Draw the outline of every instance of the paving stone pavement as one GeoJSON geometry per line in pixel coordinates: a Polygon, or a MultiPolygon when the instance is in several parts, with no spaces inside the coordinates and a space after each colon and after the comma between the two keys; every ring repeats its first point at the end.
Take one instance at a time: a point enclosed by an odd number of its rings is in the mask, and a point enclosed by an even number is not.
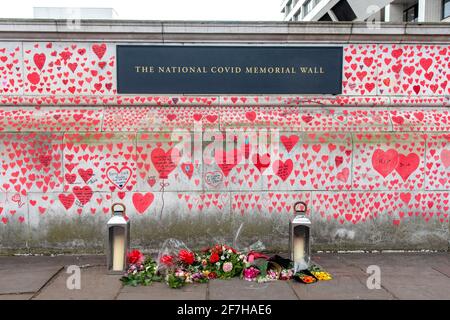
{"type": "Polygon", "coordinates": [[[340,254],[315,254],[313,260],[332,274],[334,279],[330,281],[323,281],[308,285],[297,283],[293,281],[279,281],[259,284],[238,279],[222,280],[213,280],[206,284],[187,285],[181,289],[170,289],[163,283],[154,283],[147,287],[124,287],[119,280],[120,276],[105,274],[105,256],[36,256],[0,257],[0,300],[20,300],[89,299],[148,300],[152,299],[165,300],[264,300],[365,299],[450,299],[450,255],[446,253],[391,253],[365,254],[344,253],[340,254]],[[67,267],[71,265],[81,266],[81,289],[68,290],[67,283],[72,274],[67,272],[67,267]],[[380,267],[381,277],[381,288],[369,290],[367,286],[368,277],[367,268],[374,265],[380,267]]]}

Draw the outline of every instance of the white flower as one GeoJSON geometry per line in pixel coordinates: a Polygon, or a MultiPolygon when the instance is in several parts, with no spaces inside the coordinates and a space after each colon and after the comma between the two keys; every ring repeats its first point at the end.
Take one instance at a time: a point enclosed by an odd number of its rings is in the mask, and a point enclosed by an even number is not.
{"type": "Polygon", "coordinates": [[[230,253],[231,255],[232,251],[231,248],[230,250],[229,248],[228,253],[230,253]]]}
{"type": "Polygon", "coordinates": [[[223,254],[221,257],[221,260],[225,260],[225,256],[223,254]]]}

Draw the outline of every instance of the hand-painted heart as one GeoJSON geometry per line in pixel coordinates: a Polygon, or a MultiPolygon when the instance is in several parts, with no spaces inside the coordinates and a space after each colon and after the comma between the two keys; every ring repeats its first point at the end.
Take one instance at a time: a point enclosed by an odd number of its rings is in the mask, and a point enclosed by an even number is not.
{"type": "Polygon", "coordinates": [[[93,193],[92,189],[88,186],[84,186],[83,188],[78,187],[80,186],[76,186],[73,188],[73,192],[82,205],[84,205],[88,203],[92,197],[93,193]]]}
{"type": "Polygon", "coordinates": [[[132,170],[129,167],[125,166],[120,169],[120,171],[116,166],[112,166],[107,169],[106,173],[108,180],[120,189],[123,189],[130,179],[132,174],[132,170]]]}
{"type": "Polygon", "coordinates": [[[205,175],[205,183],[210,186],[215,187],[216,187],[221,183],[223,182],[223,176],[222,172],[218,171],[213,171],[215,172],[207,172],[205,175]]]}
{"type": "Polygon", "coordinates": [[[241,162],[242,158],[242,154],[240,150],[236,149],[231,150],[227,152],[224,151],[219,149],[215,151],[215,159],[216,163],[222,171],[225,176],[227,177],[230,172],[237,164],[241,162]]]}
{"type": "Polygon", "coordinates": [[[254,154],[252,158],[252,161],[254,165],[260,172],[261,173],[263,173],[264,170],[270,166],[270,154],[268,153],[265,154],[261,156],[260,154],[254,154]]]}
{"type": "Polygon", "coordinates": [[[386,152],[378,148],[373,154],[372,159],[372,165],[375,170],[384,178],[388,175],[393,171],[394,171],[398,164],[398,153],[396,150],[392,149],[387,150],[386,152]]]}
{"type": "Polygon", "coordinates": [[[102,45],[94,44],[92,47],[93,52],[96,54],[99,59],[102,59],[107,49],[106,44],[100,44],[102,45]]]}
{"type": "Polygon", "coordinates": [[[284,162],[282,160],[278,160],[273,163],[273,169],[274,173],[278,176],[285,182],[291,173],[293,168],[293,163],[291,159],[289,159],[284,162]]]}
{"type": "Polygon", "coordinates": [[[347,168],[345,168],[340,172],[338,173],[336,177],[337,179],[338,180],[345,183],[347,182],[350,172],[351,171],[347,168]]]}
{"type": "Polygon", "coordinates": [[[89,183],[87,182],[92,178],[93,174],[93,170],[92,168],[86,169],[80,168],[79,170],[78,168],[78,173],[85,183],[89,183]]]}
{"type": "Polygon", "coordinates": [[[450,167],[450,150],[445,150],[445,149],[441,151],[440,157],[442,162],[445,168],[446,168],[450,167]]]}
{"type": "Polygon", "coordinates": [[[285,147],[288,152],[289,152],[292,150],[299,140],[299,137],[296,135],[292,135],[288,137],[283,135],[280,139],[282,143],[285,147]]]}
{"type": "Polygon", "coordinates": [[[134,206],[138,213],[143,214],[149,207],[152,203],[154,199],[154,197],[153,193],[149,192],[144,194],[138,193],[134,193],[132,197],[132,201],[134,206]]]}
{"type": "Polygon", "coordinates": [[[42,69],[45,63],[46,59],[46,55],[44,53],[38,54],[36,53],[33,57],[34,62],[36,66],[39,70],[43,70],[42,69]]]}
{"type": "Polygon", "coordinates": [[[166,152],[161,148],[159,147],[154,149],[151,153],[151,159],[154,166],[157,171],[158,171],[160,179],[167,179],[169,174],[176,168],[180,159],[180,153],[178,149],[172,148],[166,152]]]}
{"type": "Polygon", "coordinates": [[[187,176],[189,180],[192,178],[194,167],[192,163],[182,163],[181,166],[183,173],[187,176]]]}
{"type": "Polygon", "coordinates": [[[396,170],[402,178],[405,182],[411,174],[418,168],[420,161],[419,157],[416,153],[411,153],[406,156],[402,155],[404,154],[399,154],[399,159],[398,164],[396,168],[396,170]]]}
{"type": "Polygon", "coordinates": [[[72,206],[75,200],[75,196],[72,194],[64,195],[66,194],[59,194],[58,197],[60,201],[66,210],[69,210],[72,206]]]}

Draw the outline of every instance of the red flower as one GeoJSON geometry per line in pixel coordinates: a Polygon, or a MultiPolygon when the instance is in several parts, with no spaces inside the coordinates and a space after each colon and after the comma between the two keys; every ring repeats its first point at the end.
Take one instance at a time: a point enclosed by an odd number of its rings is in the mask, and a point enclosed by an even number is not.
{"type": "Polygon", "coordinates": [[[217,274],[215,272],[211,272],[208,274],[208,278],[210,279],[214,279],[217,278],[217,274]]]}
{"type": "Polygon", "coordinates": [[[217,244],[211,249],[212,254],[213,253],[221,254],[222,252],[222,246],[217,244]]]}
{"type": "Polygon", "coordinates": [[[182,262],[187,264],[190,265],[193,263],[195,258],[194,253],[187,250],[180,250],[179,254],[179,258],[182,262]]]}
{"type": "Polygon", "coordinates": [[[174,257],[170,255],[165,255],[161,257],[160,262],[168,266],[172,266],[173,265],[173,261],[174,257]]]}
{"type": "Polygon", "coordinates": [[[138,250],[134,250],[127,254],[128,263],[131,264],[142,264],[144,261],[144,255],[138,250]]]}
{"type": "Polygon", "coordinates": [[[237,252],[234,248],[227,245],[224,245],[224,246],[227,250],[231,250],[235,255],[237,252]]]}
{"type": "Polygon", "coordinates": [[[211,264],[212,263],[215,263],[219,261],[219,259],[220,259],[218,254],[216,253],[212,253],[209,260],[211,264]]]}

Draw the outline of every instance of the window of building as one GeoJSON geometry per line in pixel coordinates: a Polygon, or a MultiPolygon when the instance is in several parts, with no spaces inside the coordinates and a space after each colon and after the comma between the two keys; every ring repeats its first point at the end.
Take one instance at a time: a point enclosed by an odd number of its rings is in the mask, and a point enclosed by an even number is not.
{"type": "Polygon", "coordinates": [[[442,3],[443,7],[442,6],[443,17],[441,18],[445,19],[449,17],[450,17],[450,0],[443,0],[443,5],[442,3]]]}
{"type": "Polygon", "coordinates": [[[340,0],[331,10],[334,14],[336,17],[338,21],[352,21],[356,19],[357,17],[355,13],[350,5],[347,1],[348,0],[340,0]]]}
{"type": "Polygon", "coordinates": [[[327,13],[323,15],[318,21],[332,21],[332,20],[331,16],[327,13]]]}
{"type": "Polygon", "coordinates": [[[403,21],[406,22],[417,22],[418,20],[418,3],[416,3],[416,4],[403,11],[403,21]]]}
{"type": "Polygon", "coordinates": [[[313,1],[311,0],[307,0],[303,5],[304,18],[313,8],[313,1]]]}

